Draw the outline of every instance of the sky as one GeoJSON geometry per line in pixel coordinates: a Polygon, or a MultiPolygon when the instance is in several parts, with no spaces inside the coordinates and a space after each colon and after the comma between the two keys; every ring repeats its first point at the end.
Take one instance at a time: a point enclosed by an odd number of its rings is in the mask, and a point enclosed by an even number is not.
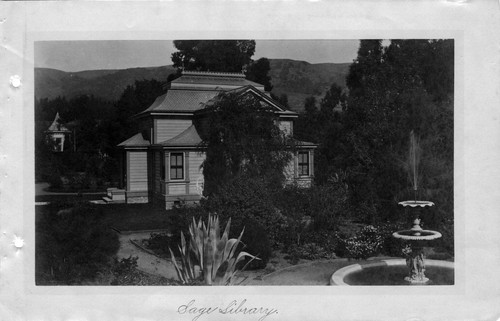
{"type": "MultiPolygon", "coordinates": [[[[86,70],[111,69],[121,69],[137,67],[151,67],[171,65],[171,54],[176,51],[172,41],[148,40],[121,40],[117,41],[40,41],[35,43],[35,67],[51,68],[71,72],[86,70]]],[[[359,40],[256,40],[256,52],[252,58],[256,60],[262,57],[289,59],[306,61],[313,64],[318,63],[350,63],[355,58],[359,44],[359,40]]]]}

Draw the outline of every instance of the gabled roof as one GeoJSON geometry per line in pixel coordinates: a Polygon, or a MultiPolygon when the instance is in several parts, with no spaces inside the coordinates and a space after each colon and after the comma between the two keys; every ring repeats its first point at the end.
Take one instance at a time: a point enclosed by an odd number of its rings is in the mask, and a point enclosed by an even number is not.
{"type": "Polygon", "coordinates": [[[150,144],[150,142],[144,138],[143,134],[141,133],[137,133],[137,134],[117,145],[120,147],[138,147],[149,146],[150,144]]]}
{"type": "Polygon", "coordinates": [[[228,91],[248,92],[252,92],[264,102],[272,106],[281,114],[297,115],[295,112],[289,111],[270,97],[264,90],[264,86],[260,84],[245,79],[245,75],[241,73],[228,73],[206,72],[185,71],[182,76],[172,81],[166,94],[158,97],[151,106],[135,116],[139,116],[151,113],[192,113],[198,110],[203,109],[205,104],[214,99],[219,93],[228,91]]]}
{"type": "MultiPolygon", "coordinates": [[[[227,92],[237,93],[243,95],[248,94],[252,94],[256,96],[262,103],[268,105],[281,115],[298,116],[295,112],[288,110],[278,102],[268,96],[251,85],[248,85],[243,87],[237,88],[227,92]]],[[[205,108],[209,106],[215,102],[217,97],[215,95],[213,98],[205,103],[203,107],[205,108]]]]}
{"type": "Polygon", "coordinates": [[[165,147],[171,147],[190,146],[197,147],[202,141],[194,125],[192,125],[178,135],[170,139],[160,143],[158,144],[165,147]]]}
{"type": "Polygon", "coordinates": [[[50,126],[47,131],[48,132],[72,132],[62,124],[62,120],[60,117],[58,112],[57,111],[55,118],[50,126]]]}

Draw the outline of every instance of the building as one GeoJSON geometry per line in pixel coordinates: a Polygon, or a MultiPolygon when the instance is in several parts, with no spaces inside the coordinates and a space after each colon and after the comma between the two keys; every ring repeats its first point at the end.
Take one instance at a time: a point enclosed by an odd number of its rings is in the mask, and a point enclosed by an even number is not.
{"type": "MultiPolygon", "coordinates": [[[[293,136],[293,121],[298,117],[297,113],[287,110],[277,102],[271,98],[269,93],[264,91],[264,86],[245,79],[244,74],[233,73],[196,72],[183,72],[182,76],[169,83],[167,93],[157,98],[151,106],[134,117],[140,124],[141,131],[118,145],[123,151],[122,169],[123,173],[122,189],[116,189],[108,191],[108,199],[113,200],[125,201],[129,203],[159,201],[165,203],[166,209],[178,202],[195,202],[201,200],[203,189],[203,175],[201,167],[206,156],[199,146],[202,141],[200,137],[200,129],[195,126],[193,120],[202,113],[204,106],[222,91],[236,90],[244,94],[252,94],[263,103],[271,107],[279,117],[279,127],[293,136]]],[[[313,161],[315,144],[299,142],[300,149],[296,154],[293,162],[289,167],[286,174],[289,181],[295,181],[303,185],[310,185],[314,174],[313,161]]]]}
{"type": "Polygon", "coordinates": [[[49,128],[45,131],[47,143],[51,145],[54,152],[63,152],[65,145],[65,141],[70,139],[71,130],[67,128],[61,123],[64,123],[57,112],[56,115],[52,123],[49,128]]]}

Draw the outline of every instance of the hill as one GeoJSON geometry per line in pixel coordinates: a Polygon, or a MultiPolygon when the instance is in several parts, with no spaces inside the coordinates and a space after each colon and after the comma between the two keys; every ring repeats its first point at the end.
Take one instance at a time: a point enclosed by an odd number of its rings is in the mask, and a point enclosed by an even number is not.
{"type": "MultiPolygon", "coordinates": [[[[91,95],[113,101],[118,99],[126,87],[133,84],[135,80],[154,79],[165,82],[169,74],[176,71],[171,65],[158,67],[119,69],[121,70],[92,70],[76,72],[66,72],[54,69],[42,68],[35,68],[35,99],[46,98],[52,99],[58,96],[64,96],[68,99],[82,94],[91,95]]],[[[287,94],[291,110],[300,111],[303,107],[303,103],[306,97],[313,95],[320,99],[333,82],[345,88],[345,79],[350,64],[335,64],[331,63],[317,64],[311,64],[307,62],[284,59],[270,59],[271,70],[270,74],[272,81],[274,94],[278,95],[287,94]]]]}

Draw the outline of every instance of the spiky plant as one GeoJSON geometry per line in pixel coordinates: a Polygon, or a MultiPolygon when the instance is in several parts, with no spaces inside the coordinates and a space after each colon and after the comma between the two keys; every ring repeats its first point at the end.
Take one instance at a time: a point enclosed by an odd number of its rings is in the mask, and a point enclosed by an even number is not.
{"type": "Polygon", "coordinates": [[[236,265],[246,257],[250,257],[252,260],[258,258],[246,252],[242,251],[237,254],[237,248],[240,243],[244,231],[243,230],[237,239],[228,239],[231,220],[229,220],[221,237],[220,235],[219,218],[210,214],[207,225],[200,219],[197,223],[194,218],[189,228],[190,238],[189,244],[187,243],[183,233],[181,233],[181,245],[179,246],[180,258],[180,267],[177,263],[172,250],[169,248],[171,255],[178,277],[184,284],[192,282],[201,278],[206,285],[229,285],[233,283],[237,272],[236,265]]]}

